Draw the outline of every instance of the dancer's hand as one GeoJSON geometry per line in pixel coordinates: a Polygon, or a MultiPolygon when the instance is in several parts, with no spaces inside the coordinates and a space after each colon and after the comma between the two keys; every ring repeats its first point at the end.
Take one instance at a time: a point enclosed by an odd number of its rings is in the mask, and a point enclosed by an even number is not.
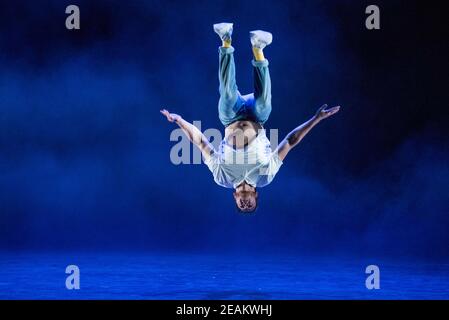
{"type": "Polygon", "coordinates": [[[165,109],[163,109],[159,111],[166,117],[169,122],[177,122],[182,119],[180,115],[172,113],[165,109]]]}
{"type": "Polygon", "coordinates": [[[339,111],[340,110],[340,106],[336,106],[331,108],[328,108],[327,104],[325,104],[319,108],[315,115],[315,116],[318,120],[322,120],[327,118],[333,115],[339,111]]]}

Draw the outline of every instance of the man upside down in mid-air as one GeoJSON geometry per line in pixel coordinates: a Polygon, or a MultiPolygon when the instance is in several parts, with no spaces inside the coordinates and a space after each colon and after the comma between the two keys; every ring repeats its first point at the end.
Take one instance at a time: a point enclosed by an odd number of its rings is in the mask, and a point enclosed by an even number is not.
{"type": "Polygon", "coordinates": [[[290,132],[273,152],[263,126],[268,119],[271,112],[271,83],[267,61],[264,56],[263,49],[273,41],[271,33],[259,30],[250,32],[250,37],[254,58],[252,62],[254,73],[254,93],[241,95],[237,87],[235,78],[234,49],[231,45],[231,37],[233,29],[233,23],[220,23],[214,25],[214,30],[220,37],[223,45],[219,47],[219,89],[220,97],[218,107],[220,120],[225,127],[225,136],[217,151],[198,128],[186,121],[179,115],[170,112],[164,109],[160,112],[167,117],[168,121],[176,123],[196,146],[201,150],[205,163],[213,174],[215,182],[221,186],[235,189],[233,194],[237,207],[241,212],[248,213],[253,212],[257,207],[257,188],[266,186],[271,182],[278,171],[289,151],[299,143],[315,125],[339,111],[339,106],[328,108],[324,104],[312,118],[290,132]]]}

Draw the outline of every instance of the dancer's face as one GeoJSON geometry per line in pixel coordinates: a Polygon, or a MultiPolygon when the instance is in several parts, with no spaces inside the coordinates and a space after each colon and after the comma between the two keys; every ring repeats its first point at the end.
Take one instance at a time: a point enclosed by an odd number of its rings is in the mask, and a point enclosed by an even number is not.
{"type": "Polygon", "coordinates": [[[257,205],[257,197],[258,195],[256,191],[252,190],[253,191],[236,190],[233,194],[237,206],[240,211],[244,213],[250,213],[254,211],[256,209],[257,205]]]}

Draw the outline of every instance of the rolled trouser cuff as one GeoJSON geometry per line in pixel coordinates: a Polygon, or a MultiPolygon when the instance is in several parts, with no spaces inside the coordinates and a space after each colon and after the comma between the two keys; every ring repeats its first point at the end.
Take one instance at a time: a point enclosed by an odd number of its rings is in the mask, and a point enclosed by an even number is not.
{"type": "Polygon", "coordinates": [[[262,61],[260,61],[252,60],[252,63],[254,67],[267,67],[269,65],[269,61],[266,59],[262,61]]]}
{"type": "Polygon", "coordinates": [[[226,47],[220,46],[219,49],[219,53],[228,54],[233,53],[235,51],[234,47],[230,46],[232,47],[226,47]]]}

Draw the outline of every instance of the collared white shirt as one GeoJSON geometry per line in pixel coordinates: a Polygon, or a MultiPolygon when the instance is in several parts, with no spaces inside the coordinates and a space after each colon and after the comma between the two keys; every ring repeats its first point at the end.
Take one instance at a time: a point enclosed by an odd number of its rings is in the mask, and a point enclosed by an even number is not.
{"type": "Polygon", "coordinates": [[[257,137],[247,146],[241,149],[235,149],[227,143],[226,138],[222,141],[218,150],[211,155],[205,163],[213,174],[214,180],[218,185],[228,188],[235,188],[244,181],[254,187],[263,187],[271,183],[276,174],[283,163],[276,152],[272,152],[270,142],[266,136],[265,130],[260,130],[257,137]]]}

